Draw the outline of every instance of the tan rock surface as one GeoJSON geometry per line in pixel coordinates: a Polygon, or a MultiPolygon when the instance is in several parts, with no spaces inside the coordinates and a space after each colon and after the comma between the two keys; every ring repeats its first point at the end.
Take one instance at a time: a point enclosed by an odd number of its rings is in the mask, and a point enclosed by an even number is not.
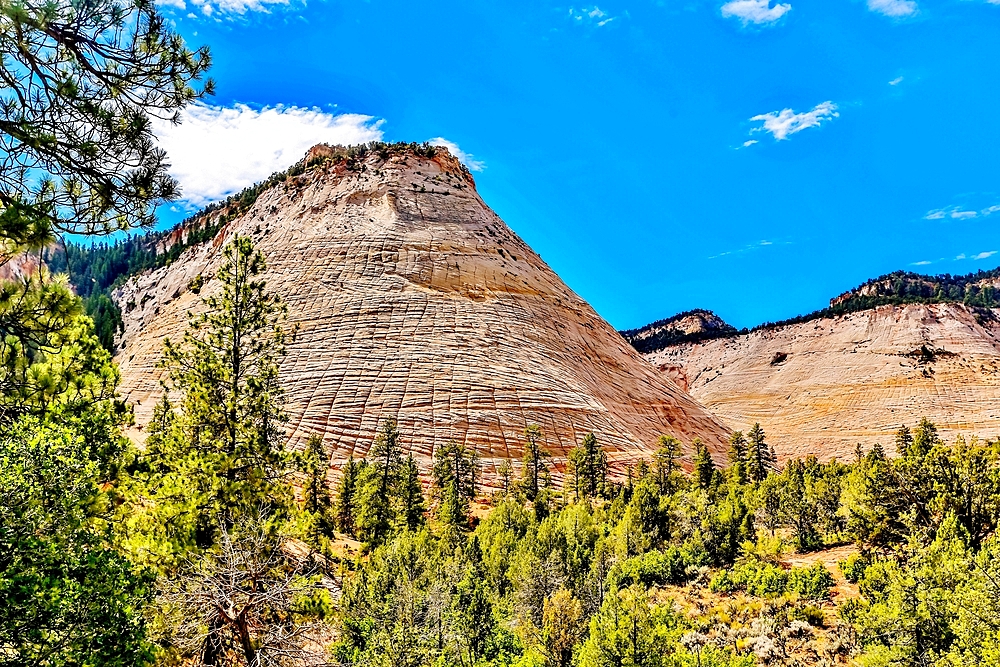
{"type": "Polygon", "coordinates": [[[646,356],[665,375],[688,387],[690,394],[734,429],[745,429],[759,420],[781,458],[818,454],[822,458],[851,456],[857,442],[869,447],[877,441],[891,452],[894,431],[902,424],[914,425],[923,415],[934,421],[948,439],[958,432],[993,437],[1000,435],[1000,323],[983,318],[958,303],[929,305],[884,306],[831,319],[821,319],[733,337],[671,347],[646,356]],[[928,359],[921,351],[922,346],[937,353],[928,359]]]}
{"type": "Polygon", "coordinates": [[[191,249],[172,265],[135,277],[114,295],[122,307],[126,327],[119,353],[123,394],[135,404],[138,424],[146,424],[159,394],[157,364],[165,337],[180,338],[188,311],[198,309],[201,299],[186,288],[198,273],[206,277],[202,295],[219,288],[214,278],[223,245],[237,234],[251,235],[268,259],[268,285],[287,301],[291,320],[301,328],[279,370],[287,391],[291,442],[301,444],[310,433],[321,433],[334,450],[333,465],[368,451],[379,418],[397,417],[405,445],[426,468],[434,448],[454,438],[479,451],[487,477],[504,458],[520,458],[524,427],[531,422],[541,425],[556,463],[591,429],[597,434],[617,469],[653,451],[658,435],[671,432],[687,444],[697,435],[721,458],[728,431],[646,362],[483,203],[464,167],[444,152],[431,159],[397,155],[385,162],[372,155],[359,171],[348,171],[343,163],[326,165],[264,192],[246,214],[228,224],[213,242],[191,249]]]}

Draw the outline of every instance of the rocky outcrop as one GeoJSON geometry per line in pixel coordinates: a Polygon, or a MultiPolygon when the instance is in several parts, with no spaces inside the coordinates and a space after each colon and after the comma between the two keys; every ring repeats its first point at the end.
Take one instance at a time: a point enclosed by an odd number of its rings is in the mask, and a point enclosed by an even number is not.
{"type": "Polygon", "coordinates": [[[816,454],[822,458],[851,456],[857,442],[869,447],[877,442],[892,452],[893,433],[902,424],[914,425],[924,415],[936,423],[947,439],[960,432],[996,438],[1000,430],[1000,311],[969,308],[960,304],[911,304],[903,306],[885,306],[846,315],[763,329],[732,337],[670,347],[648,354],[646,358],[734,429],[744,429],[759,420],[781,459],[816,454]]]}
{"type": "Polygon", "coordinates": [[[647,353],[684,342],[691,342],[735,334],[737,330],[711,311],[698,309],[684,312],[639,328],[620,332],[640,353],[647,353]]]}
{"type": "Polygon", "coordinates": [[[426,470],[435,448],[450,440],[464,442],[479,451],[487,478],[501,460],[520,458],[525,425],[539,423],[558,468],[586,432],[595,431],[616,470],[651,453],[660,434],[673,434],[687,444],[699,436],[721,460],[728,430],[647,363],[484,204],[465,168],[444,151],[428,158],[409,152],[342,160],[320,148],[311,154],[316,166],[263,192],[244,214],[225,225],[213,241],[187,250],[174,264],[133,278],[114,294],[123,311],[125,330],[118,352],[123,392],[134,405],[139,425],[146,423],[160,391],[156,366],[164,338],[180,338],[189,312],[198,310],[201,298],[188,290],[192,280],[202,276],[201,297],[219,288],[214,278],[224,244],[237,235],[250,235],[268,259],[267,285],[283,297],[298,331],[280,368],[280,379],[287,392],[290,442],[300,445],[310,433],[322,433],[337,466],[350,454],[364,456],[381,418],[396,417],[406,446],[426,470]]]}

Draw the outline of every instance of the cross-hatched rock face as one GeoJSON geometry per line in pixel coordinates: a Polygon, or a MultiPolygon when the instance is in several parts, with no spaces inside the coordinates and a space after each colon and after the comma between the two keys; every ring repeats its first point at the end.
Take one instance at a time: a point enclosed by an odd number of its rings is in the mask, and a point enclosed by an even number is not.
{"type": "Polygon", "coordinates": [[[660,434],[673,434],[688,445],[684,460],[690,465],[690,442],[698,436],[721,461],[728,432],[718,421],[649,365],[482,202],[467,171],[445,152],[430,159],[407,153],[384,159],[372,156],[351,172],[341,163],[326,164],[264,192],[246,214],[228,224],[212,242],[189,250],[170,266],[135,277],[114,295],[123,309],[126,329],[117,355],[122,375],[122,391],[135,406],[138,424],[145,424],[160,393],[158,363],[164,338],[180,339],[190,311],[197,312],[202,299],[186,287],[200,273],[205,279],[201,297],[219,289],[214,276],[221,261],[221,248],[236,235],[250,235],[268,260],[267,284],[287,302],[291,321],[300,328],[280,366],[280,379],[287,392],[290,442],[299,446],[311,433],[320,433],[334,452],[333,465],[367,453],[380,419],[391,417],[398,421],[404,444],[426,470],[435,448],[452,439],[477,449],[488,480],[501,460],[520,458],[526,424],[540,424],[559,473],[567,451],[593,430],[617,470],[651,453],[660,434]]]}
{"type": "Polygon", "coordinates": [[[893,452],[893,432],[903,424],[912,426],[925,416],[935,423],[948,440],[959,432],[989,437],[1000,435],[1000,325],[997,312],[975,312],[959,304],[884,306],[832,319],[820,319],[734,337],[671,347],[646,355],[649,360],[734,429],[744,429],[760,421],[781,459],[815,454],[823,458],[852,456],[856,443],[869,447],[877,442],[893,452]]]}

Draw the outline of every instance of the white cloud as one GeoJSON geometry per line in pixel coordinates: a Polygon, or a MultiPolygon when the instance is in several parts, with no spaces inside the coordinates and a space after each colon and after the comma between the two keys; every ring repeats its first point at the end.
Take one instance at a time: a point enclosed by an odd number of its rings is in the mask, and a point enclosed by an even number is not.
{"type": "Polygon", "coordinates": [[[823,122],[839,116],[836,105],[829,100],[818,105],[808,112],[796,113],[791,108],[755,116],[749,120],[763,123],[760,127],[754,128],[751,132],[769,131],[778,141],[786,139],[791,135],[811,127],[818,126],[823,122]]]}
{"type": "Polygon", "coordinates": [[[484,162],[475,159],[473,154],[465,152],[455,143],[442,137],[436,137],[428,141],[429,144],[447,148],[450,153],[467,167],[471,171],[481,172],[486,166],[484,162]]]}
{"type": "MultiPolygon", "coordinates": [[[[965,210],[958,206],[953,206],[948,208],[931,210],[923,218],[927,220],[938,220],[947,218],[956,219],[966,219],[978,217],[977,211],[965,210]]],[[[982,213],[987,216],[994,211],[988,209],[982,213]]],[[[996,207],[996,210],[1000,210],[1000,207],[996,207]]]]}
{"type": "Polygon", "coordinates": [[[772,24],[793,8],[790,4],[784,3],[771,6],[769,0],[732,0],[721,7],[722,17],[740,19],[744,25],[752,24],[772,24]]]}
{"type": "Polygon", "coordinates": [[[221,199],[288,167],[301,158],[310,147],[320,142],[348,145],[380,140],[382,120],[359,114],[330,114],[315,108],[275,106],[255,110],[241,103],[229,108],[198,103],[190,106],[182,114],[182,124],[174,125],[161,121],[154,124],[154,131],[172,166],[169,172],[182,184],[182,199],[195,208],[221,199]]]}
{"type": "Polygon", "coordinates": [[[963,252],[955,257],[955,260],[963,260],[967,258],[967,257],[963,252]]]}
{"type": "MultiPolygon", "coordinates": [[[[901,83],[904,79],[904,77],[900,76],[888,82],[889,86],[896,86],[901,83]]],[[[1000,0],[997,1],[1000,2],[1000,0]]]]}
{"type": "MultiPolygon", "coordinates": [[[[206,17],[211,17],[216,14],[232,16],[243,16],[250,12],[259,12],[268,13],[273,6],[286,6],[290,5],[290,0],[186,0],[154,0],[158,6],[184,11],[189,6],[196,8],[206,17]]],[[[187,17],[192,19],[196,16],[192,13],[188,13],[187,17]]]]}
{"type": "MultiPolygon", "coordinates": [[[[981,215],[987,216],[1000,211],[1000,205],[993,205],[981,211],[981,215]]],[[[996,4],[1000,4],[1000,0],[996,0],[996,4]]]]}
{"type": "Polygon", "coordinates": [[[979,260],[986,259],[996,254],[998,252],[995,250],[991,251],[987,251],[981,252],[972,257],[973,260],[979,260]]]}
{"type": "Polygon", "coordinates": [[[869,10],[894,18],[900,18],[910,16],[917,13],[918,9],[917,3],[912,0],[868,0],[867,6],[869,10]]]}
{"type": "Polygon", "coordinates": [[[923,266],[932,264],[932,261],[927,260],[923,260],[921,261],[913,262],[912,265],[917,266],[923,266]]]}
{"type": "Polygon", "coordinates": [[[759,143],[758,140],[756,140],[750,139],[752,140],[748,140],[743,143],[743,147],[748,147],[753,145],[759,143]]]}
{"type": "Polygon", "coordinates": [[[610,16],[604,11],[595,5],[595,6],[589,9],[585,7],[579,10],[572,8],[569,9],[569,16],[575,21],[582,24],[596,25],[598,27],[602,27],[614,21],[616,17],[610,16]]]}

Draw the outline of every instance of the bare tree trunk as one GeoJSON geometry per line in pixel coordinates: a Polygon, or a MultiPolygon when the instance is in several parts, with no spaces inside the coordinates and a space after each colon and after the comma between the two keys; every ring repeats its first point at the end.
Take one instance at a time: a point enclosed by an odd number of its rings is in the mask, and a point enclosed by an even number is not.
{"type": "Polygon", "coordinates": [[[211,621],[208,634],[205,640],[205,644],[202,659],[203,664],[210,667],[215,667],[219,665],[224,653],[224,649],[221,636],[223,627],[223,620],[216,614],[211,621]]]}

